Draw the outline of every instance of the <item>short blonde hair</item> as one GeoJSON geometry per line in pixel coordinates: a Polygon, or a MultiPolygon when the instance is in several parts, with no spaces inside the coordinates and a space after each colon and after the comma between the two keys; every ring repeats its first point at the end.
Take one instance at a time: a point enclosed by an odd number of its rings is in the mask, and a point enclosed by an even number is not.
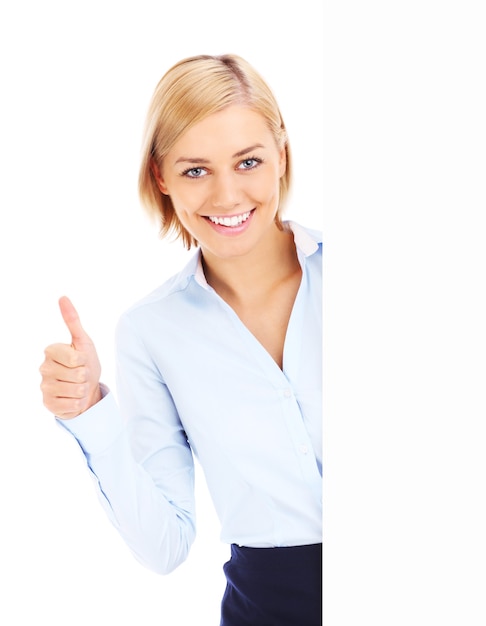
{"type": "Polygon", "coordinates": [[[228,54],[219,56],[201,55],[183,59],[171,68],[162,78],[156,88],[148,110],[142,145],[142,155],[139,176],[139,194],[141,202],[149,214],[160,219],[162,236],[172,231],[182,239],[187,250],[198,243],[182,225],[177,217],[170,197],[161,193],[152,168],[155,164],[160,170],[164,158],[183,133],[208,116],[234,104],[247,106],[264,117],[279,149],[286,148],[286,170],[280,181],[280,195],[276,219],[277,225],[281,228],[281,211],[290,189],[291,173],[291,156],[286,129],[276,100],[268,85],[249,63],[237,55],[228,54]]]}

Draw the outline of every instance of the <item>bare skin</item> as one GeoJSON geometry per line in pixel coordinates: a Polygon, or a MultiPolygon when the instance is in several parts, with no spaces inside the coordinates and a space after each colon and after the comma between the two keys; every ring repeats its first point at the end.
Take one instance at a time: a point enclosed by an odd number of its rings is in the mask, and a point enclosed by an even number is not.
{"type": "Polygon", "coordinates": [[[41,389],[43,396],[43,401],[46,408],[61,419],[71,419],[77,416],[98,402],[102,398],[99,383],[101,368],[94,344],[82,327],[76,310],[67,297],[62,297],[59,302],[60,310],[71,337],[71,345],[59,343],[48,346],[45,351],[45,358],[40,368],[40,372],[42,376],[41,389]]]}
{"type": "Polygon", "coordinates": [[[236,272],[234,260],[227,268],[226,264],[216,263],[212,265],[204,258],[203,264],[207,281],[215,290],[233,309],[243,323],[264,347],[281,369],[283,365],[283,352],[286,333],[292,309],[301,280],[301,268],[297,258],[292,234],[280,232],[275,226],[276,233],[271,245],[255,257],[262,255],[264,259],[253,259],[253,263],[249,263],[247,257],[236,272]]]}
{"type": "MultiPolygon", "coordinates": [[[[162,164],[152,163],[152,169],[162,193],[170,196],[180,222],[200,244],[207,281],[228,304],[281,368],[283,364],[284,341],[292,309],[301,279],[301,271],[292,235],[278,228],[275,221],[279,200],[279,182],[286,169],[285,150],[276,143],[263,117],[250,109],[235,105],[209,116],[193,126],[174,144],[162,164]]],[[[43,402],[50,411],[62,419],[71,419],[90,408],[101,399],[99,380],[101,370],[95,347],[81,325],[78,314],[69,300],[63,296],[59,302],[62,315],[71,336],[71,345],[55,344],[48,347],[41,367],[43,402]]]]}
{"type": "Polygon", "coordinates": [[[206,280],[235,311],[246,326],[266,349],[278,365],[282,368],[284,340],[291,312],[301,278],[301,271],[292,234],[278,229],[275,221],[279,200],[279,183],[286,170],[285,149],[277,144],[264,119],[260,114],[243,106],[234,105],[209,116],[189,129],[172,147],[162,164],[153,164],[153,172],[158,182],[161,192],[170,196],[179,220],[201,245],[206,280]],[[235,228],[227,228],[213,223],[229,217],[242,222],[235,228]]]}
{"type": "MultiPolygon", "coordinates": [[[[245,272],[238,271],[236,281],[234,263],[225,272],[225,264],[216,264],[216,272],[204,261],[205,272],[208,282],[215,290],[234,310],[242,322],[268,352],[281,369],[283,365],[283,351],[286,332],[293,305],[301,280],[301,269],[296,256],[292,235],[277,230],[276,249],[280,250],[279,254],[266,255],[265,272],[261,272],[261,266],[257,261],[253,265],[246,262],[245,272]]],[[[101,368],[95,346],[83,328],[76,310],[67,297],[62,297],[59,302],[61,313],[71,337],[71,344],[55,343],[45,349],[45,358],[40,368],[42,377],[41,388],[44,404],[48,410],[59,418],[67,420],[76,417],[96,404],[102,398],[99,383],[101,368]]]]}

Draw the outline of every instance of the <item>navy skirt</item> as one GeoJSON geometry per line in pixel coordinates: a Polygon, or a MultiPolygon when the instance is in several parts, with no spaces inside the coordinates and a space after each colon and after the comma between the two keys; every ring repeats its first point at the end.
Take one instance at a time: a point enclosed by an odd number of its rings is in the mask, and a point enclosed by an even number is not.
{"type": "Polygon", "coordinates": [[[220,626],[322,626],[322,544],[318,544],[280,548],[254,548],[240,547],[233,544],[231,548],[231,558],[224,566],[227,585],[223,598],[220,626]]]}

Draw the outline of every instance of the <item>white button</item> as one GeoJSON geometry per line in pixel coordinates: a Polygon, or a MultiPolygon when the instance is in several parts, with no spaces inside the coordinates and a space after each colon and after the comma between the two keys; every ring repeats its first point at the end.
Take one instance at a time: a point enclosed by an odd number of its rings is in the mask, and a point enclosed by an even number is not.
{"type": "Polygon", "coordinates": [[[299,447],[299,451],[304,455],[308,453],[308,449],[307,445],[303,444],[302,443],[299,447]]]}
{"type": "Polygon", "coordinates": [[[289,398],[292,396],[292,393],[290,389],[285,389],[283,393],[284,397],[289,398]]]}

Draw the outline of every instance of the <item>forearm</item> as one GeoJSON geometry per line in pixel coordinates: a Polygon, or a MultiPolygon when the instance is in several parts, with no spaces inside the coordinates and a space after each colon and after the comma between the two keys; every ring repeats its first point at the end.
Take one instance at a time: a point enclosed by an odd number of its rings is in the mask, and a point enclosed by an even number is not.
{"type": "Polygon", "coordinates": [[[145,566],[161,574],[169,573],[185,560],[195,536],[193,490],[193,468],[189,466],[178,471],[172,478],[174,482],[184,486],[180,493],[186,496],[178,499],[177,503],[171,501],[146,470],[133,456],[128,436],[112,394],[108,394],[102,401],[78,418],[60,424],[72,433],[81,447],[94,478],[100,501],[109,518],[138,560],[145,566]]]}

